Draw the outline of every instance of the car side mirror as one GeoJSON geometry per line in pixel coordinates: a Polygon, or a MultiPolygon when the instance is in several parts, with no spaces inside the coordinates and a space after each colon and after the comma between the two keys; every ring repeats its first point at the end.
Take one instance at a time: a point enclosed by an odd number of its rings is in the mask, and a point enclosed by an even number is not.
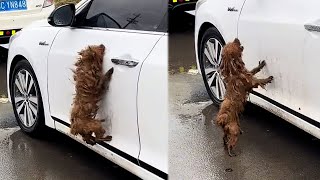
{"type": "Polygon", "coordinates": [[[52,12],[48,18],[48,23],[53,26],[58,26],[60,27],[65,26],[69,26],[73,23],[75,16],[75,5],[73,4],[67,4],[62,6],[61,6],[57,8],[52,12]]]}

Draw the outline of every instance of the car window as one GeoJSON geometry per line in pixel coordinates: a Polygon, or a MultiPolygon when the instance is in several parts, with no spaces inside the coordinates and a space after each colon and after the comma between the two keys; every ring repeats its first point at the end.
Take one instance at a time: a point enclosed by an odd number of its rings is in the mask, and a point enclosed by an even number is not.
{"type": "Polygon", "coordinates": [[[81,23],[83,27],[84,26],[96,27],[109,28],[115,28],[128,29],[150,31],[166,31],[167,23],[167,16],[168,0],[149,0],[151,1],[143,0],[93,0],[86,15],[85,20],[81,23]]]}

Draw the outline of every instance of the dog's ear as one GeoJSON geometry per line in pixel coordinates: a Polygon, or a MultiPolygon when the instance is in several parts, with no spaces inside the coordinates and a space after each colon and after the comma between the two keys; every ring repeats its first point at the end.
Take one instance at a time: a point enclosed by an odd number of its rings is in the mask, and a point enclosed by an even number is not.
{"type": "Polygon", "coordinates": [[[240,40],[237,38],[235,38],[233,42],[240,46],[241,46],[240,40]]]}
{"type": "Polygon", "coordinates": [[[105,48],[106,47],[102,44],[100,44],[99,47],[104,50],[105,48]]]}

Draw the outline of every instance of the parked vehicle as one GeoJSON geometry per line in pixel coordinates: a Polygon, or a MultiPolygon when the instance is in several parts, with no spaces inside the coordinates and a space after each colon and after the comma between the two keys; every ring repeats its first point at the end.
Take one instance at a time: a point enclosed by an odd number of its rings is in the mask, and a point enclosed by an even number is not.
{"type": "Polygon", "coordinates": [[[14,34],[21,29],[32,22],[36,20],[47,18],[54,8],[53,0],[5,0],[0,2],[0,45],[8,44],[10,36],[14,34]]]}
{"type": "Polygon", "coordinates": [[[276,0],[262,1],[246,0],[232,1],[216,0],[212,1],[208,0],[199,0],[196,6],[195,37],[195,47],[198,67],[203,77],[204,83],[209,94],[213,102],[219,105],[224,98],[225,86],[219,72],[219,67],[221,63],[221,50],[225,43],[231,41],[238,36],[244,47],[244,54],[243,58],[249,70],[258,65],[259,60],[265,60],[267,65],[260,73],[264,78],[270,75],[274,76],[274,80],[271,84],[267,85],[266,90],[260,88],[255,90],[250,94],[249,101],[260,106],[284,119],[320,139],[320,97],[319,93],[320,87],[317,82],[318,74],[318,68],[320,64],[318,60],[318,50],[320,46],[320,17],[317,9],[320,5],[320,1],[315,0],[311,0],[306,3],[296,0],[274,1],[276,0]]]}
{"type": "Polygon", "coordinates": [[[22,130],[28,134],[41,136],[42,129],[46,127],[53,128],[71,137],[143,179],[167,179],[168,169],[168,98],[167,70],[168,66],[167,1],[162,0],[154,1],[137,0],[133,1],[129,0],[124,1],[112,0],[83,0],[76,5],[63,5],[52,12],[47,21],[43,20],[35,22],[12,36],[10,40],[7,70],[8,91],[17,121],[22,130]],[[101,107],[105,107],[102,111],[110,118],[112,141],[100,143],[93,146],[85,144],[81,137],[70,135],[70,112],[75,91],[72,71],[80,50],[90,45],[98,45],[103,43],[107,49],[104,61],[104,69],[107,70],[113,67],[114,71],[109,89],[101,107]]]}
{"type": "Polygon", "coordinates": [[[185,11],[194,10],[195,8],[195,7],[197,0],[169,0],[169,10],[174,11],[185,11]]]}

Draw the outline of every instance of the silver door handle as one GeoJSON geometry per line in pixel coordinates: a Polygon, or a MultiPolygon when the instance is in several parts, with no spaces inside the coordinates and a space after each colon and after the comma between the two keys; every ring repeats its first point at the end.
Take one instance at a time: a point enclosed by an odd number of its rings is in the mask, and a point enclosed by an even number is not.
{"type": "Polygon", "coordinates": [[[318,32],[320,32],[320,26],[318,25],[309,24],[305,24],[304,26],[307,31],[318,32]]]}
{"type": "Polygon", "coordinates": [[[113,59],[110,60],[114,63],[114,64],[127,66],[130,67],[134,67],[138,65],[139,63],[135,61],[126,60],[118,59],[113,58],[113,59]]]}

